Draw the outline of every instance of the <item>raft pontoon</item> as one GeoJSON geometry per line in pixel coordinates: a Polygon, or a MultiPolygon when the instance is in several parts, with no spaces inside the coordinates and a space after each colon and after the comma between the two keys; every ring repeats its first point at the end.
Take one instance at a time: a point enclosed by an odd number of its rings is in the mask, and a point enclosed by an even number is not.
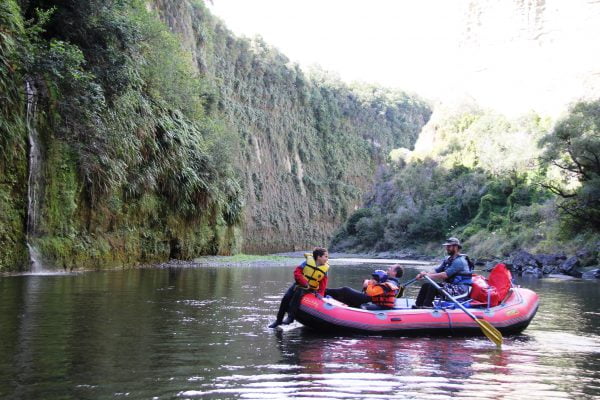
{"type": "MultiPolygon", "coordinates": [[[[332,298],[318,296],[314,294],[308,294],[303,297],[296,319],[305,326],[322,332],[376,334],[419,335],[425,334],[446,335],[482,335],[482,328],[464,312],[452,303],[440,301],[432,308],[413,309],[414,300],[404,299],[397,299],[395,309],[373,311],[350,307],[332,298]]],[[[499,305],[489,308],[485,303],[477,305],[472,302],[466,304],[471,312],[478,318],[487,321],[503,334],[515,334],[524,330],[536,314],[539,304],[538,295],[529,289],[513,287],[499,305]]]]}

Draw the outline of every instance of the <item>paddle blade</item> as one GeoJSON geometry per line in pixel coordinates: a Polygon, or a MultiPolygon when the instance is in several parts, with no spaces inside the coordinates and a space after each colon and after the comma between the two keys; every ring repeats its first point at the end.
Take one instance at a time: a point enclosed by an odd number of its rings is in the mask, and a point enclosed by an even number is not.
{"type": "Polygon", "coordinates": [[[400,286],[399,289],[397,296],[395,297],[400,298],[403,296],[405,290],[405,286],[400,286]]]}
{"type": "Polygon", "coordinates": [[[499,347],[501,346],[503,339],[501,332],[500,332],[487,321],[478,319],[476,321],[482,330],[485,335],[489,339],[499,347]]]}

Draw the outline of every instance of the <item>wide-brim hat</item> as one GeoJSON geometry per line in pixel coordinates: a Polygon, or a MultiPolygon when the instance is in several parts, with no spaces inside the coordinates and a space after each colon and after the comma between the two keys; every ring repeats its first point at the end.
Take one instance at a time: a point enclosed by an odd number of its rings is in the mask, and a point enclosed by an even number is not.
{"type": "Polygon", "coordinates": [[[459,239],[454,237],[451,237],[446,240],[446,242],[442,245],[444,246],[446,246],[457,245],[460,249],[462,246],[459,239]]]}

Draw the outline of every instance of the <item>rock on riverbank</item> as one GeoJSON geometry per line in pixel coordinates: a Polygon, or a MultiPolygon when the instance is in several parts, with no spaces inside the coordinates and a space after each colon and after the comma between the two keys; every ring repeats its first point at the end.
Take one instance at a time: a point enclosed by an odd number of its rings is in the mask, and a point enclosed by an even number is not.
{"type": "MultiPolygon", "coordinates": [[[[582,250],[573,255],[568,255],[564,253],[540,254],[534,254],[520,250],[509,255],[509,257],[500,261],[507,265],[514,274],[525,276],[531,276],[541,278],[548,275],[552,275],[561,274],[577,278],[592,279],[600,279],[600,244],[599,242],[594,250],[582,250]]],[[[489,261],[484,264],[489,271],[496,263],[496,261],[489,261]]]]}

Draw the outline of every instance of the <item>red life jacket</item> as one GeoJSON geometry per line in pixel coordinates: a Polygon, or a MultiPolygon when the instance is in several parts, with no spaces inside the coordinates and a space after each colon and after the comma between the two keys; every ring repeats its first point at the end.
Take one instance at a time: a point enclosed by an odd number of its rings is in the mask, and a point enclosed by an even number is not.
{"type": "Polygon", "coordinates": [[[382,307],[390,308],[394,307],[396,295],[399,289],[397,285],[389,280],[385,282],[373,285],[369,284],[366,290],[366,294],[372,297],[371,298],[372,302],[382,307]]]}

